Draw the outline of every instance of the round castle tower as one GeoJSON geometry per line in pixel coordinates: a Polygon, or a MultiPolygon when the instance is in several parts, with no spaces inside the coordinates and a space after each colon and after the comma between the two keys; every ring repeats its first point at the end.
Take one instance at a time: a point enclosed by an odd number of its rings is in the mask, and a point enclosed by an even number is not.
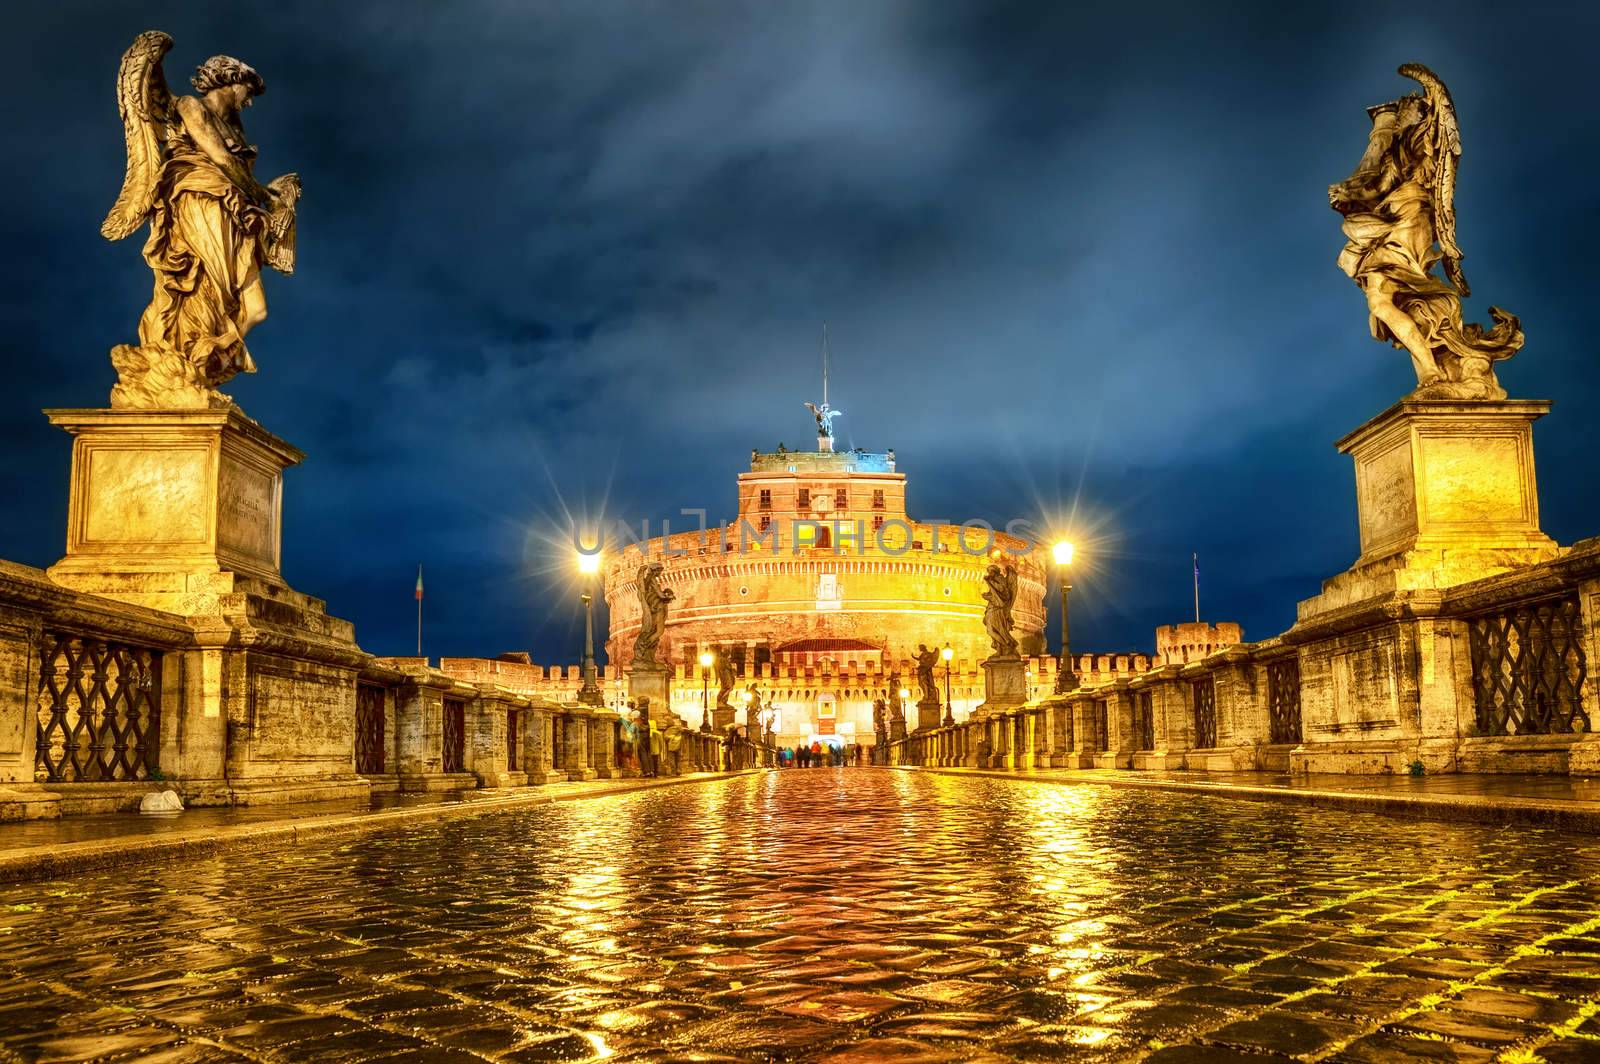
{"type": "Polygon", "coordinates": [[[915,522],[906,514],[906,475],[897,470],[894,452],[833,451],[831,434],[819,434],[819,451],[752,452],[750,471],[738,476],[738,518],[726,526],[656,537],[611,553],[603,585],[610,618],[607,659],[626,668],[640,624],[636,576],[646,561],[663,564],[663,584],[675,594],[657,657],[675,664],[694,663],[702,649],[722,649],[744,677],[761,665],[813,666],[826,664],[899,667],[922,644],[953,647],[957,663],[977,663],[991,653],[983,624],[984,571],[995,558],[1017,566],[1019,578],[1014,611],[1015,632],[1024,654],[1042,653],[1047,576],[1042,549],[1021,538],[998,532],[915,522]]]}

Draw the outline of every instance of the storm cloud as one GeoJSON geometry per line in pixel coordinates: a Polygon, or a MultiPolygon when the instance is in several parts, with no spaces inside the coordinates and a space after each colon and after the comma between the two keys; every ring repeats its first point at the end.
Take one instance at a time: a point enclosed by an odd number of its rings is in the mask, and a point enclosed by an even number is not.
{"type": "Polygon", "coordinates": [[[14,11],[16,49],[8,64],[1,367],[12,387],[0,411],[0,557],[48,566],[62,550],[69,445],[37,408],[103,405],[113,377],[105,352],[130,338],[150,285],[135,239],[109,246],[96,233],[124,165],[112,84],[119,55],[139,30],[161,27],[177,39],[166,70],[175,86],[208,54],[227,51],[259,68],[269,88],[245,118],[264,175],[297,169],[304,180],[297,275],[267,278],[271,317],[250,338],[261,372],[228,388],[247,413],[310,454],[286,479],[284,574],[295,588],[325,598],[371,652],[410,653],[415,564],[427,565],[429,653],[486,655],[527,648],[541,661],[575,660],[577,608],[562,546],[571,519],[662,520],[688,505],[726,518],[750,447],[809,446],[812,422],[800,402],[819,398],[818,329],[829,322],[840,445],[897,451],[916,515],[1004,521],[1071,514],[1085,545],[1073,643],[1085,650],[1147,649],[1153,625],[1186,619],[1191,551],[1201,554],[1203,613],[1264,639],[1357,554],[1351,470],[1330,444],[1411,387],[1408,360],[1367,336],[1362,297],[1333,264],[1342,239],[1325,188],[1348,174],[1364,145],[1367,107],[1411,89],[1393,71],[1407,59],[1432,65],[1455,93],[1466,148],[1457,202],[1476,319],[1492,301],[1522,315],[1529,345],[1500,375],[1513,395],[1558,400],[1536,432],[1545,530],[1564,543],[1600,530],[1600,502],[1590,486],[1597,377],[1589,317],[1597,167],[1588,54],[1600,24],[1594,5],[1479,5],[1330,7],[956,2],[586,3],[65,4],[14,11]]]}

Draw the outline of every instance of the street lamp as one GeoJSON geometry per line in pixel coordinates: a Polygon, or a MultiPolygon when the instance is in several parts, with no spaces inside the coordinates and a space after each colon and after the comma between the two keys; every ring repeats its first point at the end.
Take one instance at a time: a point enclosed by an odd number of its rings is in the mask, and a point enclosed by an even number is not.
{"type": "Polygon", "coordinates": [[[702,732],[708,733],[712,730],[709,715],[708,689],[710,668],[714,661],[714,655],[709,651],[703,651],[699,656],[699,663],[702,669],[703,689],[702,703],[703,707],[703,716],[701,728],[702,732]]]}
{"type": "Polygon", "coordinates": [[[953,657],[953,650],[948,644],[941,650],[941,655],[945,664],[945,699],[946,707],[943,725],[947,727],[954,725],[953,710],[950,682],[951,674],[951,665],[953,657]]]}
{"type": "Polygon", "coordinates": [[[1070,651],[1068,602],[1070,589],[1070,569],[1074,552],[1073,543],[1063,540],[1053,544],[1052,555],[1060,576],[1062,624],[1060,650],[1054,693],[1061,694],[1077,689],[1078,681],[1073,669],[1070,651]]]}
{"type": "Polygon", "coordinates": [[[593,581],[601,566],[601,554],[598,548],[592,552],[579,549],[577,563],[579,572],[585,579],[586,590],[580,596],[585,610],[585,639],[582,666],[582,684],[577,699],[580,704],[592,706],[604,706],[604,696],[597,680],[597,670],[594,652],[593,593],[593,581]]]}

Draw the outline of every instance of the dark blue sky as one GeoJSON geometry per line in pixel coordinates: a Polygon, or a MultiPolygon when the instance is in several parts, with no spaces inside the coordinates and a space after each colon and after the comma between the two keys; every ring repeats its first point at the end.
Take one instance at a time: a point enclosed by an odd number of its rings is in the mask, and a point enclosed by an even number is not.
{"type": "Polygon", "coordinates": [[[1190,613],[1189,552],[1201,553],[1203,612],[1266,638],[1357,553],[1351,470],[1331,444],[1415,383],[1404,354],[1368,339],[1361,295],[1333,264],[1342,240],[1325,188],[1354,168],[1369,126],[1363,109],[1411,89],[1394,68],[1415,59],[1439,71],[1458,101],[1465,151],[1457,204],[1475,319],[1493,302],[1522,315],[1528,346],[1499,372],[1511,395],[1558,401],[1536,433],[1544,528],[1563,543],[1600,531],[1594,460],[1597,177],[1592,48],[1600,29],[1597,5],[1105,5],[891,2],[390,3],[61,3],[14,10],[6,93],[1,371],[11,384],[0,408],[0,556],[44,567],[63,549],[69,445],[38,408],[103,405],[113,378],[106,351],[131,338],[150,286],[136,237],[111,246],[97,232],[124,168],[113,86],[118,57],[139,30],[160,27],[176,37],[167,78],[180,86],[203,57],[225,51],[258,67],[269,89],[245,117],[263,175],[302,174],[298,274],[267,277],[271,316],[249,339],[261,372],[228,388],[248,413],[310,454],[286,479],[284,574],[295,588],[325,598],[371,652],[411,652],[415,564],[427,564],[429,653],[485,655],[527,647],[539,661],[573,660],[580,629],[560,543],[568,514],[659,520],[689,505],[727,516],[751,446],[808,445],[820,321],[830,322],[841,445],[898,451],[916,515],[995,521],[1076,507],[1086,555],[1074,600],[1074,645],[1085,650],[1147,649],[1152,628],[1190,613]]]}

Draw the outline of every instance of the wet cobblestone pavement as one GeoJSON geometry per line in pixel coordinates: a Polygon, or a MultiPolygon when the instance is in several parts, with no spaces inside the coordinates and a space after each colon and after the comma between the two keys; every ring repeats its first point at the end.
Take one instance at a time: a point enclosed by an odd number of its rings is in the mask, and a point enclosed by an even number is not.
{"type": "Polygon", "coordinates": [[[1421,822],[1179,794],[866,769],[787,771],[568,803],[279,849],[0,888],[0,1060],[523,1061],[732,1057],[872,1061],[1008,1059],[1600,1061],[1600,844],[1548,830],[1421,822]]]}

